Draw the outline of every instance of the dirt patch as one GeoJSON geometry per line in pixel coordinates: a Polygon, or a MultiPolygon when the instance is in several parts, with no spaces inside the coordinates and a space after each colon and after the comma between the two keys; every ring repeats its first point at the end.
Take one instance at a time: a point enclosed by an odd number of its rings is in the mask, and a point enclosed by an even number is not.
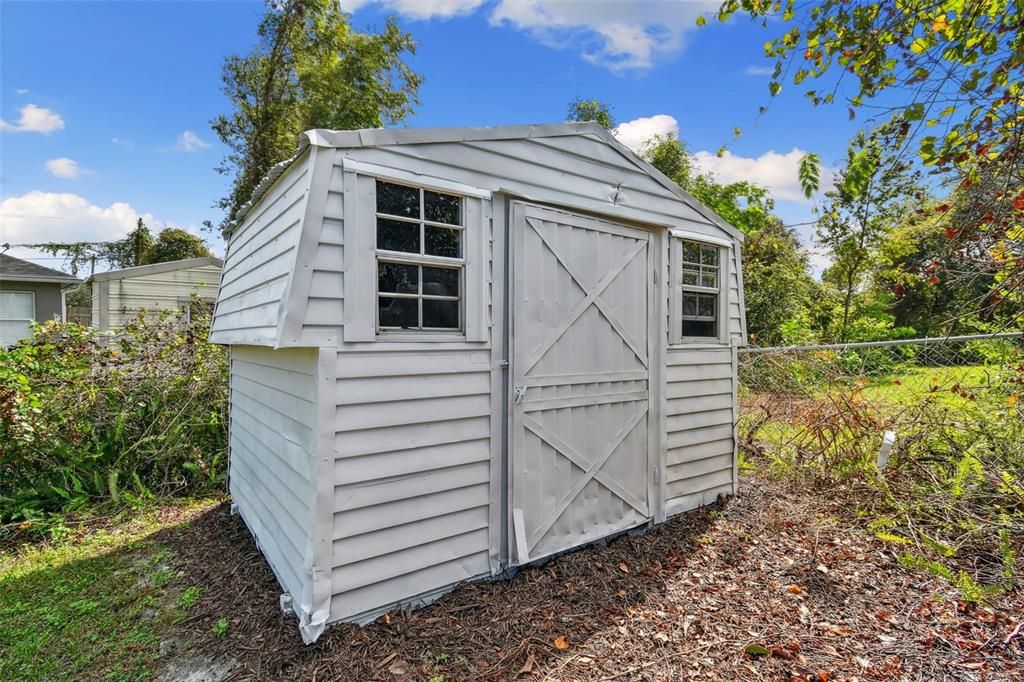
{"type": "Polygon", "coordinates": [[[280,589],[241,521],[223,504],[179,532],[174,544],[189,583],[203,586],[203,596],[185,625],[190,654],[237,661],[230,679],[554,679],[567,680],[792,679],[837,680],[948,679],[981,680],[1019,679],[1024,669],[1020,626],[1024,605],[1020,593],[1002,597],[986,610],[959,601],[950,585],[924,572],[904,569],[884,546],[835,520],[820,502],[756,479],[743,479],[740,496],[722,508],[698,509],[640,536],[624,536],[604,546],[589,548],[521,572],[511,581],[469,583],[425,609],[387,616],[368,626],[333,625],[313,647],[301,644],[295,621],[282,616],[277,604],[280,589]],[[226,638],[212,634],[220,617],[230,622],[226,638]]]}

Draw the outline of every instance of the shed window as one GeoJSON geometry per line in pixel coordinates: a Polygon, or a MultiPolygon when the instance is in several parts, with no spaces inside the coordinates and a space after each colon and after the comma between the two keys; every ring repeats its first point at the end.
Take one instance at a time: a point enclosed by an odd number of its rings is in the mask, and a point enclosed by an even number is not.
{"type": "Polygon", "coordinates": [[[5,291],[0,293],[0,347],[11,345],[31,334],[31,324],[35,319],[35,299],[34,292],[25,292],[5,291]]]}
{"type": "Polygon", "coordinates": [[[376,184],[377,328],[381,332],[406,330],[442,332],[463,330],[463,294],[465,274],[464,243],[464,202],[461,196],[379,180],[376,184]]]}
{"type": "Polygon", "coordinates": [[[726,341],[728,337],[726,321],[727,314],[726,288],[722,285],[727,279],[727,246],[685,238],[674,238],[672,242],[671,260],[672,274],[672,329],[670,341],[674,343],[689,341],[726,341]]]}
{"type": "Polygon", "coordinates": [[[686,337],[715,337],[719,336],[718,321],[719,281],[719,248],[712,245],[685,240],[681,244],[681,269],[682,293],[681,336],[686,337]]]}

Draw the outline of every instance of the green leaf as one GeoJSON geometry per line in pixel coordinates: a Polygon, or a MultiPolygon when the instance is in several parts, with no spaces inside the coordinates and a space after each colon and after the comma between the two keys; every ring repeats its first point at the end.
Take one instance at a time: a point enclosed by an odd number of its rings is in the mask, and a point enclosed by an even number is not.
{"type": "Polygon", "coordinates": [[[707,20],[705,16],[701,15],[697,15],[699,16],[696,19],[696,25],[699,27],[705,26],[707,24],[707,20]]]}
{"type": "Polygon", "coordinates": [[[773,80],[769,85],[769,91],[772,96],[776,96],[780,93],[782,88],[781,84],[773,80]]]}
{"type": "Polygon", "coordinates": [[[929,40],[922,38],[918,38],[913,41],[910,48],[913,53],[917,54],[921,54],[927,50],[929,46],[929,40]]]}
{"type": "Polygon", "coordinates": [[[770,656],[771,653],[769,649],[757,644],[750,644],[744,650],[746,654],[757,657],[758,656],[770,656]]]}
{"type": "Polygon", "coordinates": [[[806,197],[811,198],[814,192],[818,190],[820,185],[820,158],[817,154],[812,152],[805,155],[800,161],[798,173],[801,186],[806,197]]]}

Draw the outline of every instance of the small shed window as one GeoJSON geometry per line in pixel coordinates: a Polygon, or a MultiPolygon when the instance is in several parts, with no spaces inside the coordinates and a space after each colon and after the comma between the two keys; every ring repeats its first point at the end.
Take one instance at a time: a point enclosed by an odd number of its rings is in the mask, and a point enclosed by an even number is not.
{"type": "Polygon", "coordinates": [[[727,317],[727,288],[723,285],[727,281],[728,247],[721,244],[686,238],[672,239],[671,261],[672,311],[670,342],[677,343],[689,341],[724,342],[728,340],[727,317]]]}
{"type": "Polygon", "coordinates": [[[404,330],[431,331],[458,331],[462,329],[462,298],[464,274],[463,217],[463,199],[459,196],[378,180],[376,186],[377,323],[380,332],[404,330]]]}

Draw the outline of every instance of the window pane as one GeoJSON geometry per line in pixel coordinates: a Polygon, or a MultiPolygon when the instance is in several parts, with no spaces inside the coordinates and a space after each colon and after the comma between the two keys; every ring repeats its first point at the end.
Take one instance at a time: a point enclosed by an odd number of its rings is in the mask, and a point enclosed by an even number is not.
{"type": "Polygon", "coordinates": [[[29,336],[31,332],[31,323],[27,321],[10,321],[0,321],[0,347],[5,347],[13,344],[20,340],[29,336]]]}
{"type": "Polygon", "coordinates": [[[461,257],[461,250],[460,246],[461,234],[460,230],[440,228],[425,226],[425,253],[431,255],[456,258],[461,257]]]}
{"type": "Polygon", "coordinates": [[[717,247],[704,245],[701,245],[700,249],[701,255],[701,263],[707,265],[713,265],[717,266],[718,262],[719,251],[717,247]]]}
{"type": "Polygon", "coordinates": [[[702,271],[701,278],[701,286],[708,287],[717,288],[717,270],[713,269],[707,269],[707,268],[702,271]]]}
{"type": "Polygon", "coordinates": [[[378,266],[378,290],[382,292],[414,294],[418,294],[419,267],[414,265],[380,262],[378,266]]]}
{"type": "Polygon", "coordinates": [[[377,212],[419,219],[420,215],[419,198],[419,189],[398,185],[378,180],[376,184],[377,202],[377,212]]]}
{"type": "Polygon", "coordinates": [[[461,218],[460,214],[461,202],[461,197],[424,190],[425,219],[448,224],[461,225],[461,218]]]}
{"type": "Polygon", "coordinates": [[[694,263],[700,263],[699,252],[699,245],[693,242],[684,241],[682,244],[682,258],[683,262],[694,263]]]}
{"type": "Polygon", "coordinates": [[[379,318],[381,327],[389,327],[412,328],[418,327],[418,299],[394,298],[379,296],[379,318]]]}
{"type": "Polygon", "coordinates": [[[0,319],[34,319],[34,299],[32,294],[27,292],[0,292],[0,319]]]}
{"type": "Polygon", "coordinates": [[[698,315],[702,317],[716,317],[717,301],[717,296],[710,296],[704,295],[702,296],[698,296],[698,315]]]}
{"type": "Polygon", "coordinates": [[[416,223],[408,223],[399,221],[377,218],[377,249],[414,253],[420,254],[420,225],[416,223]]]}
{"type": "Polygon", "coordinates": [[[716,323],[712,321],[707,321],[685,320],[682,321],[682,336],[687,337],[717,337],[716,323]]]}
{"type": "Polygon", "coordinates": [[[682,283],[685,285],[697,285],[699,280],[699,272],[695,270],[684,269],[682,273],[682,283]]]}
{"type": "Polygon", "coordinates": [[[440,268],[423,266],[423,289],[422,293],[425,295],[444,296],[459,296],[459,278],[460,270],[452,268],[440,268]]]}
{"type": "Polygon", "coordinates": [[[423,326],[434,328],[457,329],[459,326],[459,313],[460,301],[450,301],[425,299],[422,301],[423,309],[423,326]]]}
{"type": "Polygon", "coordinates": [[[685,316],[693,316],[697,315],[697,295],[689,294],[684,293],[682,300],[682,314],[685,316]]]}

